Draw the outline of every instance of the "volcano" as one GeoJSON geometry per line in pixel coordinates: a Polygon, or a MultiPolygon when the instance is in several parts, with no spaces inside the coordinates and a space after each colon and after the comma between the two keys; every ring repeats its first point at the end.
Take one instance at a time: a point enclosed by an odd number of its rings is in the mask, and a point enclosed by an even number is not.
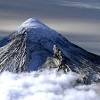
{"type": "Polygon", "coordinates": [[[62,52],[65,57],[65,59],[71,70],[75,72],[83,74],[87,74],[88,78],[92,79],[94,81],[98,80],[100,69],[100,56],[93,54],[83,49],[72,43],[61,35],[61,34],[50,28],[38,20],[36,19],[31,18],[22,23],[22,24],[18,29],[17,31],[8,36],[4,38],[0,41],[0,72],[6,71],[7,70],[11,72],[15,72],[17,73],[26,71],[29,72],[35,70],[41,69],[43,65],[47,60],[48,57],[52,57],[53,55],[53,46],[56,45],[57,45],[62,52]]]}

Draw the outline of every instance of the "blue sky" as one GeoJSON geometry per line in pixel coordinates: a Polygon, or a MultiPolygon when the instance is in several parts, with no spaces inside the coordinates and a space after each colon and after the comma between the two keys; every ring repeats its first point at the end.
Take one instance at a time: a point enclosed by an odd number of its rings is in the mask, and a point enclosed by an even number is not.
{"type": "MultiPolygon", "coordinates": [[[[100,7],[99,9],[100,1],[98,0],[0,0],[0,21],[2,26],[1,26],[0,30],[5,31],[3,30],[11,31],[15,30],[17,26],[21,24],[22,22],[31,17],[37,18],[45,23],[49,24],[50,26],[62,31],[66,32],[70,32],[69,27],[74,27],[78,25],[80,24],[82,27],[86,26],[86,27],[90,25],[91,23],[91,29],[93,29],[93,32],[91,33],[99,33],[94,31],[95,30],[100,31],[98,28],[97,28],[100,23],[100,7]],[[61,25],[59,28],[58,26],[59,22],[61,25]],[[68,27],[67,29],[64,28],[68,27]],[[88,23],[89,25],[86,24],[88,23]],[[96,24],[95,26],[93,25],[96,24]],[[61,30],[60,28],[61,27],[61,30]]],[[[73,31],[79,33],[81,32],[73,28],[73,31]]],[[[86,28],[87,34],[88,32],[86,28]]],[[[78,29],[78,27],[75,28],[78,29]]],[[[85,33],[84,30],[83,32],[85,33]]],[[[82,28],[81,29],[82,31],[82,28]]]]}

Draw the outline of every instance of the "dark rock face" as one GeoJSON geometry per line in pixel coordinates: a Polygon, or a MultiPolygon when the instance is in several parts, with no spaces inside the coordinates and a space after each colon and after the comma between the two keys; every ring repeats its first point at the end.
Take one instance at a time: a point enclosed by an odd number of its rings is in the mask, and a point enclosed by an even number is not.
{"type": "MultiPolygon", "coordinates": [[[[90,53],[83,49],[75,45],[70,42],[65,38],[55,31],[51,29],[45,25],[38,21],[34,19],[29,19],[21,25],[19,29],[19,30],[7,37],[1,40],[0,43],[1,48],[0,49],[0,72],[7,70],[12,72],[16,72],[31,71],[40,69],[48,60],[48,62],[52,61],[53,55],[53,46],[56,45],[61,51],[64,56],[65,63],[70,67],[71,71],[79,73],[83,75],[85,74],[85,75],[90,82],[98,81],[100,76],[99,71],[100,73],[100,56],[90,53]]],[[[49,66],[48,63],[47,66],[49,66]]]]}

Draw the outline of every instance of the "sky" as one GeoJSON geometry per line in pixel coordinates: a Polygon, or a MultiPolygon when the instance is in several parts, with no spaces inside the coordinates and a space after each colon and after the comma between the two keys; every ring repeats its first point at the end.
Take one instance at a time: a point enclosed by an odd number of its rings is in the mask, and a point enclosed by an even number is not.
{"type": "Polygon", "coordinates": [[[100,33],[99,35],[100,29],[100,1],[98,0],[0,0],[0,35],[3,36],[7,35],[11,33],[17,29],[20,24],[30,17],[35,18],[41,21],[50,27],[63,34],[68,39],[74,43],[93,53],[100,54],[100,33]]]}

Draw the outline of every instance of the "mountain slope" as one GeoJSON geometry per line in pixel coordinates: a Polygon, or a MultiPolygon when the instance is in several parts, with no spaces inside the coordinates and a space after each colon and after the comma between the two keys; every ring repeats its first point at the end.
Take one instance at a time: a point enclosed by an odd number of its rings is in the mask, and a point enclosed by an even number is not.
{"type": "Polygon", "coordinates": [[[65,38],[55,31],[51,29],[50,28],[39,21],[35,19],[29,18],[31,19],[26,20],[18,29],[16,32],[1,40],[0,43],[1,48],[0,49],[0,71],[8,70],[12,72],[17,72],[28,71],[37,70],[41,68],[41,67],[46,61],[48,57],[52,57],[53,55],[53,46],[56,45],[58,46],[64,55],[65,57],[66,62],[70,67],[73,70],[71,71],[75,71],[79,73],[88,73],[88,71],[90,76],[90,71],[93,75],[99,73],[100,69],[100,56],[90,53],[83,49],[73,44],[65,38]]]}

